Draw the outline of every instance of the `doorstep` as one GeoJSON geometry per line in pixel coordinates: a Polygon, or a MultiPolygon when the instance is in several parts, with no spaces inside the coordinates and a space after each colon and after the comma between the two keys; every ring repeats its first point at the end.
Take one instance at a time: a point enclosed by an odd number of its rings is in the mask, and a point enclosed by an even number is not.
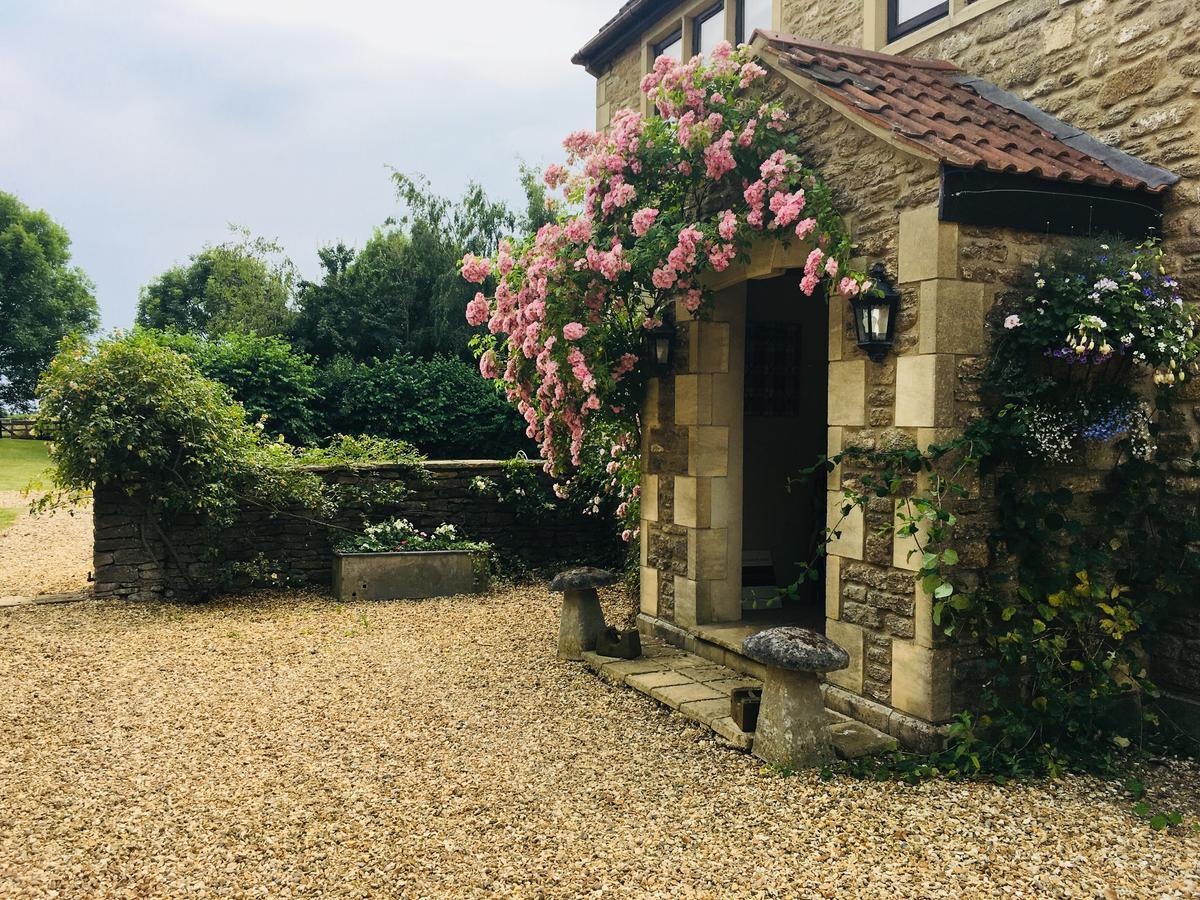
{"type": "MultiPolygon", "coordinates": [[[[737,687],[762,688],[761,680],[653,638],[644,638],[642,642],[643,655],[637,659],[625,660],[600,655],[592,651],[584,651],[583,663],[609,683],[631,687],[712,731],[728,745],[741,750],[752,750],[753,732],[742,732],[731,716],[731,693],[737,687]]],[[[835,751],[840,758],[848,759],[880,752],[895,745],[894,739],[864,724],[833,711],[827,711],[830,719],[829,730],[835,751]]]]}

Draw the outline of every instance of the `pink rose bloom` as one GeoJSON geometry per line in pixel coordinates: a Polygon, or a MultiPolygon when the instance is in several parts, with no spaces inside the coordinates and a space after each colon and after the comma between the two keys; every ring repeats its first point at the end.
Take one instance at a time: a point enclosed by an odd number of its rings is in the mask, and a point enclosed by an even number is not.
{"type": "Polygon", "coordinates": [[[485,378],[494,379],[499,376],[499,370],[496,357],[494,350],[487,350],[481,357],[479,363],[480,374],[485,378]]]}
{"type": "Polygon", "coordinates": [[[704,158],[706,166],[706,174],[710,179],[717,180],[737,166],[731,151],[734,138],[733,131],[727,131],[718,139],[704,149],[704,158]]]}
{"type": "Polygon", "coordinates": [[[567,169],[563,166],[559,164],[553,164],[548,166],[543,176],[545,184],[552,189],[556,189],[567,180],[569,174],[567,169]]]}
{"type": "Polygon", "coordinates": [[[467,254],[462,261],[462,276],[468,281],[474,283],[481,283],[487,278],[491,271],[490,261],[485,258],[476,257],[472,254],[467,254]]]}
{"type": "Polygon", "coordinates": [[[575,218],[571,219],[566,228],[565,233],[568,239],[573,243],[582,245],[587,243],[591,239],[592,233],[592,221],[584,216],[575,218]]]}
{"type": "Polygon", "coordinates": [[[825,268],[826,275],[832,278],[836,278],[839,270],[839,265],[837,259],[831,257],[826,261],[825,268]]]}
{"type": "Polygon", "coordinates": [[[623,531],[621,536],[623,541],[627,543],[631,541],[634,533],[632,530],[627,529],[623,531]]]}
{"type": "Polygon", "coordinates": [[[736,215],[730,210],[726,210],[722,215],[718,228],[719,233],[722,238],[727,241],[731,240],[736,232],[737,222],[736,215]]]}
{"type": "Polygon", "coordinates": [[[563,328],[563,337],[570,341],[576,341],[580,339],[587,333],[587,329],[581,324],[577,322],[573,322],[566,324],[563,328]]]}
{"type": "Polygon", "coordinates": [[[819,278],[814,274],[804,275],[800,285],[801,291],[807,296],[812,296],[819,283],[819,278]]]}
{"type": "Polygon", "coordinates": [[[753,142],[755,136],[758,120],[753,118],[748,121],[746,126],[738,138],[737,143],[741,148],[749,147],[753,142]]]}
{"type": "Polygon", "coordinates": [[[811,218],[807,218],[800,221],[797,225],[795,231],[797,237],[803,240],[815,229],[817,223],[815,219],[811,218]]]}
{"type": "Polygon", "coordinates": [[[466,317],[469,324],[474,327],[482,324],[488,320],[490,316],[490,310],[489,305],[483,293],[481,292],[476,294],[475,298],[468,303],[466,310],[466,317]]]}
{"type": "Polygon", "coordinates": [[[787,227],[798,218],[805,206],[805,194],[802,189],[793,193],[788,193],[780,191],[774,193],[770,198],[769,207],[776,217],[773,227],[787,227]]]}
{"type": "Polygon", "coordinates": [[[651,208],[647,207],[639,210],[634,214],[632,221],[632,229],[637,237],[643,237],[654,223],[659,213],[658,208],[651,208]]]}
{"type": "Polygon", "coordinates": [[[853,278],[845,277],[841,279],[838,287],[839,293],[848,298],[857,295],[859,291],[859,285],[853,278]]]}

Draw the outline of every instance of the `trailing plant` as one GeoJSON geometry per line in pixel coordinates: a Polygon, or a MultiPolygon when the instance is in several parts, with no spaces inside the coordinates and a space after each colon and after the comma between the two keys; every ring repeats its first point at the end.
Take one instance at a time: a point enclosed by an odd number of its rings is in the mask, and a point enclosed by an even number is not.
{"type": "Polygon", "coordinates": [[[491,550],[491,544],[469,540],[461,535],[454,525],[443,523],[431,532],[422,531],[406,519],[400,518],[365,527],[361,533],[345,538],[337,544],[337,551],[348,553],[375,553],[441,551],[459,550],[486,553],[491,550]]]}
{"type": "MultiPolygon", "coordinates": [[[[982,377],[986,413],[952,442],[927,448],[848,448],[808,472],[843,471],[843,516],[879,497],[896,502],[897,514],[883,529],[909,545],[920,588],[930,596],[934,627],[978,688],[970,708],[950,725],[946,750],[930,755],[897,753],[850,767],[872,777],[1019,777],[1079,771],[1110,774],[1127,753],[1148,746],[1161,725],[1154,701],[1158,693],[1148,676],[1145,643],[1170,605],[1193,599],[1200,568],[1200,509],[1195,498],[1180,490],[1165,465],[1151,460],[1156,432],[1149,403],[1169,410],[1171,387],[1191,374],[1198,355],[1191,310],[1179,304],[1175,280],[1163,274],[1157,245],[1127,246],[1075,246],[1043,261],[1031,277],[1032,291],[1007,310],[982,377]],[[1057,463],[1079,461],[1087,443],[1109,445],[1113,464],[1088,478],[1067,479],[1057,463]],[[1040,412],[1053,409],[1066,436],[1054,439],[1040,412]],[[1152,371],[1159,395],[1144,391],[1135,376],[1152,371]],[[1125,378],[1101,377],[1101,369],[1114,361],[1124,366],[1125,378]]],[[[813,565],[801,577],[817,577],[813,565]]]]}
{"type": "Polygon", "coordinates": [[[677,303],[691,315],[704,316],[712,300],[704,278],[746,259],[757,238],[811,242],[800,290],[809,297],[825,282],[846,297],[874,287],[862,275],[848,270],[849,240],[826,187],[798,155],[799,143],[784,106],[761,89],[765,70],[754,62],[749,48],[715,47],[707,63],[699,56],[684,64],[661,56],[640,87],[656,106],[656,116],[621,109],[606,132],[581,131],[567,137],[568,165],[550,165],[544,177],[551,190],[562,189],[566,204],[558,218],[518,246],[504,240],[494,258],[464,257],[462,275],[483,288],[467,306],[468,323],[488,327],[475,343],[483,376],[496,381],[523,417],[549,472],[562,477],[562,490],[571,491],[569,472],[591,464],[588,433],[603,432],[609,443],[602,449],[609,488],[624,505],[624,537],[633,539],[640,401],[646,373],[640,365],[645,331],[668,320],[677,303]]]}

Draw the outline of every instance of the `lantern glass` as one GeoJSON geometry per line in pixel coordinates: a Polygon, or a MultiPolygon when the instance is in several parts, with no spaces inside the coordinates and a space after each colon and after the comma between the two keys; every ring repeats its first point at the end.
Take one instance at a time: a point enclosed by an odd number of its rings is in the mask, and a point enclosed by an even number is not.
{"type": "Polygon", "coordinates": [[[866,341],[875,342],[886,340],[889,331],[890,315],[890,305],[884,298],[877,301],[869,302],[860,310],[861,320],[859,330],[861,339],[866,341]]]}

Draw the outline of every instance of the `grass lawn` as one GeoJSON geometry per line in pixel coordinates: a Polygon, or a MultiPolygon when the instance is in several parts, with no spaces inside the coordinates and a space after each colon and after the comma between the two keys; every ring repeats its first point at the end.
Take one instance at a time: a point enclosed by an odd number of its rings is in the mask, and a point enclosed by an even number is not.
{"type": "Polygon", "coordinates": [[[41,477],[48,467],[47,446],[42,440],[10,439],[0,439],[0,491],[19,491],[28,486],[30,482],[41,477]]]}

